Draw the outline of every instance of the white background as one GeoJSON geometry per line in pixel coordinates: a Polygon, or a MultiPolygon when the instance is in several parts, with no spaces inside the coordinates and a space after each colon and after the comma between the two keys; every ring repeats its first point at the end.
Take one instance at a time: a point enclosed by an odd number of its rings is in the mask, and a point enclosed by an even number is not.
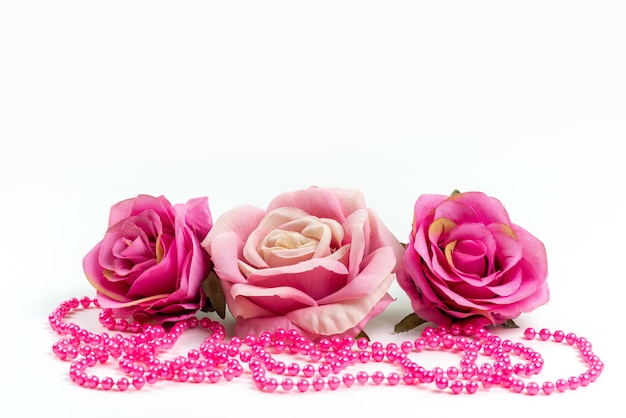
{"type": "MultiPolygon", "coordinates": [[[[531,412],[610,416],[608,406],[623,393],[623,372],[624,193],[623,142],[626,137],[626,6],[620,1],[450,1],[442,2],[360,1],[148,2],[126,1],[23,1],[0,2],[0,154],[2,279],[0,305],[2,322],[0,411],[2,416],[113,416],[190,417],[262,414],[313,416],[348,414],[356,416],[441,414],[525,416],[531,412]],[[414,202],[421,193],[479,190],[502,200],[514,221],[542,239],[548,250],[550,302],[517,320],[519,325],[572,331],[589,339],[607,367],[595,384],[559,395],[530,397],[495,389],[471,396],[436,392],[427,387],[367,387],[301,394],[265,394],[253,389],[247,379],[222,385],[161,384],[135,393],[92,391],[71,384],[67,377],[68,365],[53,358],[50,348],[56,337],[47,327],[47,314],[69,296],[94,295],[81,270],[82,257],[103,236],[111,204],[140,193],[161,194],[176,202],[207,195],[214,218],[233,206],[247,202],[264,207],[276,194],[313,185],[361,188],[368,203],[399,238],[407,241],[414,202]]],[[[365,329],[373,339],[385,342],[416,338],[418,331],[394,336],[392,326],[410,310],[408,301],[394,284],[395,302],[365,329]]],[[[571,347],[540,342],[546,365],[542,379],[568,378],[585,370],[571,347]]],[[[421,364],[449,366],[459,359],[432,353],[418,358],[421,364]]],[[[98,331],[93,310],[74,318],[98,331]]],[[[182,353],[203,339],[196,332],[180,343],[182,353]]],[[[518,339],[522,330],[504,333],[518,339]]]]}

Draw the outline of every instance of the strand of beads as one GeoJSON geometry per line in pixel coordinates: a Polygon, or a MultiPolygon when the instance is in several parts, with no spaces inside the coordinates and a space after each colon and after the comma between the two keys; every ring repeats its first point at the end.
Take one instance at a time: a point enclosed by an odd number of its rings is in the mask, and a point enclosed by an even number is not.
{"type": "Polygon", "coordinates": [[[49,316],[50,327],[63,337],[53,345],[52,350],[59,359],[71,362],[69,376],[72,382],[87,388],[124,391],[131,387],[138,390],[161,381],[202,382],[217,383],[222,379],[229,381],[244,375],[243,363],[247,365],[254,387],[266,392],[283,391],[317,391],[368,384],[396,386],[433,385],[440,390],[449,390],[453,393],[475,393],[498,385],[514,392],[532,395],[574,390],[594,382],[601,374],[605,364],[593,353],[591,344],[584,338],[558,331],[527,329],[524,334],[528,340],[538,337],[543,341],[551,339],[577,348],[588,369],[576,376],[540,383],[523,380],[541,373],[545,361],[539,353],[521,343],[505,340],[483,328],[476,329],[470,325],[432,328],[427,326],[416,340],[387,344],[349,337],[323,338],[316,343],[307,340],[294,330],[278,329],[242,339],[235,337],[226,342],[224,326],[208,318],[192,318],[176,323],[169,329],[114,318],[111,309],[101,309],[99,322],[108,330],[116,333],[93,333],[63,319],[73,309],[99,307],[97,300],[85,297],[70,299],[60,304],[49,316]],[[211,332],[198,349],[190,349],[186,356],[176,356],[168,360],[160,360],[159,355],[173,347],[184,332],[197,326],[211,332]],[[460,354],[459,367],[448,367],[445,371],[440,367],[424,368],[410,358],[414,353],[446,349],[460,354]],[[108,376],[101,378],[88,372],[88,368],[114,360],[123,375],[116,380],[108,376]],[[349,371],[367,363],[387,363],[398,368],[387,375],[380,371],[349,371]],[[285,363],[277,357],[284,354],[307,359],[302,365],[295,361],[285,363]],[[480,358],[493,360],[478,364],[480,358]],[[514,364],[513,357],[519,357],[521,361],[514,364]]]}
{"type": "Polygon", "coordinates": [[[115,320],[110,309],[102,309],[99,316],[100,323],[110,331],[130,332],[131,335],[100,333],[93,333],[81,328],[76,324],[64,321],[65,316],[74,309],[94,307],[99,308],[98,300],[85,297],[80,299],[72,298],[60,304],[49,316],[49,323],[53,331],[65,336],[52,345],[52,350],[59,359],[71,361],[69,376],[72,382],[89,388],[96,389],[126,391],[130,386],[141,390],[146,384],[151,385],[160,380],[192,381],[198,383],[206,380],[214,384],[223,377],[229,380],[243,373],[243,369],[237,360],[229,357],[238,350],[235,339],[231,339],[230,344],[224,344],[225,330],[221,324],[206,318],[200,320],[193,318],[177,322],[167,331],[162,326],[144,325],[137,322],[130,323],[123,319],[115,320]],[[187,356],[177,356],[169,360],[160,361],[157,354],[171,349],[186,330],[199,327],[211,330],[211,335],[205,339],[199,349],[189,350],[187,356]],[[112,360],[118,362],[118,368],[125,375],[115,380],[110,376],[100,377],[87,374],[87,369],[96,365],[106,363],[112,360]]]}

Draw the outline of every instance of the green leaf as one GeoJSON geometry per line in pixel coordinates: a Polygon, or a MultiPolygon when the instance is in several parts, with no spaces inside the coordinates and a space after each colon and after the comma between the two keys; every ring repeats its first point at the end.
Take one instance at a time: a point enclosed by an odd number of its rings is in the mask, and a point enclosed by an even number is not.
{"type": "Polygon", "coordinates": [[[451,194],[451,196],[453,196],[457,194],[459,194],[461,193],[458,189],[454,189],[451,194]]]}
{"type": "Polygon", "coordinates": [[[357,340],[361,338],[364,338],[370,341],[370,337],[364,332],[366,331],[361,330],[357,335],[355,338],[355,340],[357,340]]]}
{"type": "Polygon", "coordinates": [[[508,319],[506,322],[501,325],[504,328],[519,328],[519,327],[512,319],[508,319]]]}
{"type": "Polygon", "coordinates": [[[204,312],[216,312],[220,318],[224,319],[226,306],[224,293],[218,277],[213,270],[209,275],[202,283],[201,288],[206,297],[205,305],[200,309],[204,312]]]}
{"type": "Polygon", "coordinates": [[[405,317],[399,322],[395,325],[394,330],[397,334],[398,333],[406,332],[428,321],[421,318],[415,313],[411,313],[405,317]]]}

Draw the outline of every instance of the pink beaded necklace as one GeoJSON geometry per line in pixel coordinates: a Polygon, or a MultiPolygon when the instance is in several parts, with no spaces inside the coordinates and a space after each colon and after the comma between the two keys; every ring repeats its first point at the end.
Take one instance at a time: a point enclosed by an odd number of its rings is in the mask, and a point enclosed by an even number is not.
{"type": "Polygon", "coordinates": [[[587,368],[583,373],[554,381],[526,381],[541,372],[545,361],[537,351],[518,342],[503,339],[485,329],[470,326],[426,327],[415,341],[387,344],[349,337],[322,339],[316,343],[308,341],[294,330],[278,329],[242,339],[235,337],[225,342],[226,333],[223,325],[206,317],[199,319],[194,317],[176,323],[168,330],[161,326],[147,325],[114,318],[110,309],[100,309],[99,322],[108,330],[116,334],[93,333],[65,320],[65,316],[74,309],[100,308],[97,299],[86,297],[65,300],[49,316],[49,323],[53,331],[64,336],[51,347],[58,359],[70,362],[69,379],[80,386],[93,389],[125,391],[131,387],[138,390],[161,381],[173,380],[193,383],[228,381],[248,375],[258,389],[267,392],[296,390],[300,392],[330,390],[369,383],[376,385],[432,385],[440,390],[448,390],[455,394],[466,393],[473,394],[482,389],[500,386],[513,392],[534,395],[573,390],[594,382],[603,371],[604,363],[592,352],[592,345],[586,338],[561,331],[525,329],[524,336],[529,340],[536,338],[564,343],[577,349],[587,368]],[[455,351],[461,355],[459,367],[425,369],[409,358],[410,353],[427,349],[455,351]],[[172,348],[185,331],[199,326],[212,332],[198,348],[189,350],[186,356],[176,356],[168,360],[159,360],[159,354],[172,348]],[[116,379],[88,374],[88,368],[115,361],[123,376],[116,379]],[[370,362],[392,364],[399,370],[386,374],[380,371],[369,372],[361,370],[354,373],[347,370],[370,362]],[[287,363],[276,359],[282,353],[304,356],[309,359],[303,364],[287,363]],[[479,354],[491,358],[492,362],[477,363],[479,354]]]}

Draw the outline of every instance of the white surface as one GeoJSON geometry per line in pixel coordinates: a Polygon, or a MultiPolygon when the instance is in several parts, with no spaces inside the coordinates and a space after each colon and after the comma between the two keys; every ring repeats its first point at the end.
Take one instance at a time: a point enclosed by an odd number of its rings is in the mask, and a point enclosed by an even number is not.
{"type": "MultiPolygon", "coordinates": [[[[587,1],[464,2],[160,2],[9,1],[0,3],[0,182],[2,186],[2,281],[0,307],[4,324],[0,355],[3,365],[0,416],[127,416],[178,417],[280,413],[299,416],[346,413],[357,416],[390,410],[390,415],[482,414],[487,410],[510,417],[539,413],[611,414],[607,408],[623,391],[623,259],[624,253],[623,144],[626,134],[626,10],[622,2],[587,1]],[[516,321],[522,326],[561,328],[587,337],[606,364],[605,373],[590,387],[551,396],[519,396],[502,389],[461,397],[417,387],[371,387],[288,395],[260,393],[246,380],[221,385],[161,384],[139,392],[115,393],[82,389],[67,381],[67,365],[53,358],[49,348],[57,338],[47,327],[47,315],[62,299],[94,293],[82,274],[81,258],[102,236],[111,204],[139,193],[165,194],[173,203],[207,195],[215,218],[234,205],[249,202],[263,207],[275,194],[312,185],[361,188],[369,204],[403,241],[409,233],[412,205],[421,193],[449,193],[454,189],[483,191],[502,200],[513,220],[545,241],[549,259],[551,302],[516,321]]],[[[395,303],[365,329],[374,340],[390,341],[417,337],[417,332],[393,336],[391,327],[411,309],[401,291],[394,285],[395,303]]],[[[581,373],[583,367],[568,347],[542,344],[546,380],[581,373]]],[[[451,365],[455,357],[421,356],[424,365],[451,365]]],[[[197,333],[177,346],[183,351],[200,341],[197,333]]],[[[77,318],[97,329],[89,314],[77,318]]]]}

